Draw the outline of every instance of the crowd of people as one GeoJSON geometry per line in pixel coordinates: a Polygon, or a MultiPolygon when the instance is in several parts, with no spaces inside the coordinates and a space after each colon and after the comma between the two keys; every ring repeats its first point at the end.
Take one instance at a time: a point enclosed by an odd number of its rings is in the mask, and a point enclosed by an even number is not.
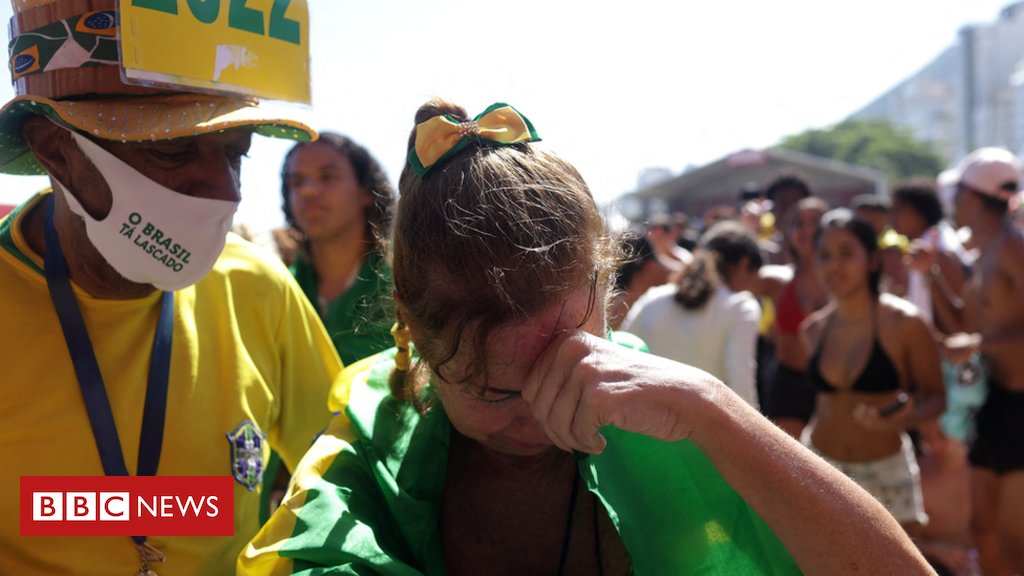
{"type": "MultiPolygon", "coordinates": [[[[650,287],[628,307],[621,329],[642,337],[653,352],[712,372],[742,397],[749,398],[752,374],[756,374],[756,394],[749,401],[781,428],[850,477],[886,506],[941,575],[1021,574],[1024,526],[1020,523],[1021,421],[1022,371],[1011,358],[1024,351],[1024,245],[1021,234],[1024,210],[1019,209],[1021,165],[1017,157],[1002,149],[984,148],[963,159],[957,167],[934,179],[917,178],[896,184],[890,196],[862,195],[833,210],[799,176],[785,173],[764,184],[764,194],[743,194],[735,220],[706,227],[698,241],[693,264],[669,276],[664,285],[650,287]],[[735,283],[736,255],[730,262],[718,247],[725,229],[757,248],[748,261],[757,280],[749,284],[735,283]],[[723,302],[737,302],[734,307],[718,305],[699,311],[700,327],[693,331],[695,280],[708,277],[709,263],[723,302]],[[739,302],[754,302],[747,315],[738,314],[739,302]]],[[[648,232],[642,226],[622,234],[627,249],[648,232]]]]}
{"type": "Polygon", "coordinates": [[[11,38],[24,51],[11,61],[19,95],[0,110],[0,171],[48,175],[51,184],[0,221],[1,360],[4,367],[0,405],[0,517],[25,518],[18,482],[26,476],[232,476],[233,535],[23,536],[16,521],[0,523],[0,574],[15,574],[543,574],[1008,575],[1024,573],[1024,371],[1015,368],[1024,349],[1024,237],[1015,215],[1022,167],[1013,154],[995,147],[978,150],[937,179],[900,184],[890,198],[861,197],[849,207],[829,207],[799,175],[785,175],[702,215],[655,215],[644,231],[613,232],[578,170],[546,146],[525,113],[499,102],[474,116],[456,103],[434,98],[412,113],[406,160],[395,191],[372,154],[350,138],[263,113],[253,100],[178,88],[124,84],[116,62],[72,58],[100,35],[116,34],[117,18],[83,9],[115,10],[114,0],[18,0],[11,32],[43,30],[11,38]],[[279,257],[227,231],[241,196],[239,170],[253,134],[296,140],[281,169],[281,202],[287,222],[279,257]],[[67,49],[48,45],[51,31],[70,30],[67,49]],[[32,67],[41,49],[49,64],[32,67]]]}

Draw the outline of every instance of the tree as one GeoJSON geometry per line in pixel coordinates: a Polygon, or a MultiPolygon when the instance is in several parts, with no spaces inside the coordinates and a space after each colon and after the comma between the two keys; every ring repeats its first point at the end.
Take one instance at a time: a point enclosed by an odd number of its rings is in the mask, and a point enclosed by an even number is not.
{"type": "Polygon", "coordinates": [[[887,174],[892,181],[919,176],[933,178],[944,169],[946,162],[929,143],[917,139],[911,130],[897,126],[887,119],[849,119],[827,129],[814,129],[786,137],[775,147],[802,152],[879,170],[887,174]]]}

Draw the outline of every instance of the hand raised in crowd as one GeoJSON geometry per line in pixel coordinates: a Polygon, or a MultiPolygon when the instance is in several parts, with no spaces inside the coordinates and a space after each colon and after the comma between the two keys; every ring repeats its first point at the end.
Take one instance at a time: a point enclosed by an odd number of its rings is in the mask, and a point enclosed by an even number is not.
{"type": "Polygon", "coordinates": [[[937,246],[938,230],[933,227],[921,237],[913,241],[910,245],[907,253],[904,257],[904,264],[909,268],[916,270],[922,274],[927,275],[931,273],[933,267],[937,262],[938,251],[937,246]]]}

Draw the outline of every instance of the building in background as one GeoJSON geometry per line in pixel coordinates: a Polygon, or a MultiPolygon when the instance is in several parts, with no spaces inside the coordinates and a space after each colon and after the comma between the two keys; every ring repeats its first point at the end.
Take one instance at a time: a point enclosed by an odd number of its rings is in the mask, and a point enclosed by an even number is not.
{"type": "Polygon", "coordinates": [[[1004,8],[993,24],[968,26],[961,29],[957,43],[946,50],[927,66],[852,116],[856,118],[888,117],[897,124],[913,129],[918,138],[931,142],[951,163],[979,146],[1001,146],[1018,153],[1024,148],[1024,2],[1016,2],[1004,8]]]}
{"type": "Polygon", "coordinates": [[[700,215],[713,206],[720,205],[739,206],[743,192],[753,183],[765,186],[778,176],[784,174],[798,175],[808,183],[815,195],[823,198],[833,206],[845,206],[855,195],[868,194],[888,195],[887,177],[880,171],[784,149],[744,150],[698,168],[690,170],[676,177],[638,190],[630,196],[645,203],[647,215],[659,211],[682,212],[692,215],[700,215]]]}

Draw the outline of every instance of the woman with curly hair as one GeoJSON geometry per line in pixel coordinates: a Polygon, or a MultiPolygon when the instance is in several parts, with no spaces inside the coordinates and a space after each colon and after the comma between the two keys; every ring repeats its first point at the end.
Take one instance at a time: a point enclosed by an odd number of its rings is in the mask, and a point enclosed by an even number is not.
{"type": "Polygon", "coordinates": [[[395,194],[382,168],[366,149],[345,136],[323,131],[317,141],[296,144],[286,156],[282,172],[283,209],[287,220],[302,236],[301,246],[291,270],[307,297],[318,311],[344,364],[348,365],[391,346],[387,305],[390,301],[390,272],[382,258],[381,242],[375,233],[387,230],[395,194]]]}

